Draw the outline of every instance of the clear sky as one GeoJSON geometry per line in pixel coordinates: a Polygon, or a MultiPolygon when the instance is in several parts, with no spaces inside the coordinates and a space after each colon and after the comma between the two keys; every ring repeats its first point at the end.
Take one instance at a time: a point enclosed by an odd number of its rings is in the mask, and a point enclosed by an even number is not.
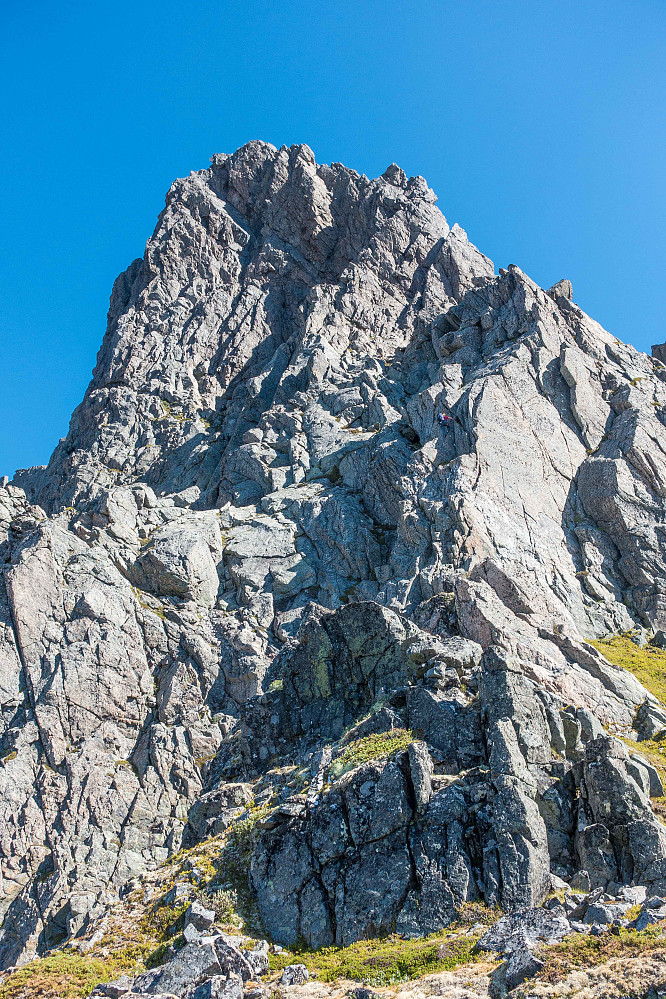
{"type": "Polygon", "coordinates": [[[450,223],[458,221],[498,268],[514,262],[544,287],[565,276],[573,281],[575,301],[616,335],[643,350],[664,339],[664,194],[666,62],[666,5],[663,0],[270,0],[121,0],[108,2],[1,1],[0,42],[0,347],[0,475],[47,460],[87,385],[102,337],[112,280],[143,250],[173,179],[206,166],[213,152],[230,152],[253,137],[279,145],[306,142],[321,162],[338,161],[374,177],[396,160],[409,175],[425,175],[450,223]]]}

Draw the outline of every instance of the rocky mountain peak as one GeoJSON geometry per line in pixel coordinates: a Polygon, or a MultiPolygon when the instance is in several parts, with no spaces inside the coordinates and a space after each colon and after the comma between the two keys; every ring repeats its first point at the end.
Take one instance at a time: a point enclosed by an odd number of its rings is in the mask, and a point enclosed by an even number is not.
{"type": "Polygon", "coordinates": [[[25,470],[0,489],[0,541],[5,569],[0,599],[0,909],[0,958],[6,966],[88,933],[132,879],[143,877],[178,848],[221,834],[258,804],[274,808],[255,844],[248,881],[266,931],[277,943],[339,944],[393,930],[414,936],[446,926],[462,903],[478,899],[512,910],[540,905],[553,882],[585,873],[592,888],[636,882],[659,888],[666,859],[666,838],[649,805],[659,774],[608,734],[647,740],[666,725],[666,708],[628,671],[606,660],[590,640],[637,628],[644,637],[666,625],[665,454],[666,374],[662,363],[623,344],[581,311],[566,278],[544,292],[515,265],[498,273],[457,224],[450,229],[423,177],[408,178],[395,163],[373,181],[338,164],[318,166],[310,148],[253,142],[173,184],[145,253],[116,280],[94,378],[47,467],[25,470]],[[345,769],[349,747],[401,732],[392,751],[345,769]],[[301,795],[282,775],[299,772],[301,795]]]}
{"type": "Polygon", "coordinates": [[[316,399],[323,372],[318,373],[318,357],[325,359],[337,384],[357,381],[369,355],[378,372],[411,341],[417,328],[492,274],[492,266],[468,241],[460,227],[450,230],[424,180],[392,168],[373,182],[342,166],[317,166],[308,146],[277,149],[265,143],[251,142],[230,156],[213,156],[211,167],[174,183],[142,261],[135,261],[114,285],[106,335],[86,398],[74,415],[69,434],[56,451],[45,474],[18,477],[49,511],[82,501],[118,481],[142,480],[173,492],[196,485],[207,494],[206,504],[217,504],[224,451],[276,404],[290,410],[294,393],[301,395],[300,407],[316,399]],[[165,408],[177,407],[178,420],[165,421],[165,408]]]}

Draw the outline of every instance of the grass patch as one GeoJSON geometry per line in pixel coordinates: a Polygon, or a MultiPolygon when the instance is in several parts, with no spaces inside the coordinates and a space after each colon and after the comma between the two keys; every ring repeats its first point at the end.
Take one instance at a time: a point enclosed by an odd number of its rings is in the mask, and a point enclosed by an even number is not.
{"type": "Polygon", "coordinates": [[[621,740],[630,750],[644,757],[657,771],[665,787],[666,787],[666,741],[646,740],[640,742],[636,742],[624,736],[620,736],[621,740]]]}
{"type": "Polygon", "coordinates": [[[365,762],[387,758],[407,748],[409,744],[415,741],[415,737],[411,731],[404,729],[394,729],[388,732],[374,733],[362,738],[354,740],[347,745],[341,754],[330,766],[329,773],[332,779],[338,778],[348,771],[365,762]]]}
{"type": "Polygon", "coordinates": [[[317,951],[302,950],[268,955],[271,971],[280,971],[295,960],[306,965],[311,974],[315,973],[320,981],[330,982],[343,978],[374,986],[385,986],[418,978],[424,975],[453,969],[460,965],[476,963],[480,957],[472,952],[478,937],[454,937],[449,933],[443,932],[424,938],[406,940],[393,935],[385,938],[359,941],[346,947],[327,947],[317,951]]]}
{"type": "Polygon", "coordinates": [[[618,934],[606,934],[595,937],[584,934],[574,934],[568,937],[561,943],[541,950],[540,956],[545,962],[544,967],[538,975],[539,979],[554,983],[562,981],[575,968],[593,967],[602,964],[612,959],[636,957],[664,947],[664,923],[652,925],[642,931],[620,928],[618,934]]]}
{"type": "Polygon", "coordinates": [[[249,885],[249,874],[252,855],[260,834],[256,823],[272,811],[272,806],[266,805],[251,810],[248,816],[233,823],[227,833],[219,859],[216,863],[216,874],[212,883],[223,882],[231,888],[235,899],[237,911],[248,929],[260,930],[261,926],[255,900],[249,885]]]}
{"type": "Polygon", "coordinates": [[[97,985],[114,979],[125,973],[133,974],[143,970],[144,950],[137,944],[107,958],[85,956],[69,951],[63,951],[32,961],[11,974],[0,986],[0,999],[75,999],[89,995],[97,985]]]}
{"type": "Polygon", "coordinates": [[[666,650],[662,650],[646,644],[642,649],[637,645],[625,633],[608,639],[591,641],[590,643],[612,663],[626,669],[634,675],[650,693],[666,704],[666,650]]]}
{"type": "Polygon", "coordinates": [[[187,418],[180,407],[172,405],[164,400],[161,400],[161,404],[164,412],[166,415],[163,419],[167,417],[177,422],[183,423],[187,418]]]}
{"type": "Polygon", "coordinates": [[[216,922],[237,929],[241,923],[247,932],[262,932],[255,900],[250,888],[249,875],[252,855],[260,833],[257,827],[257,822],[272,811],[273,806],[252,807],[245,817],[238,819],[224,832],[200,843],[196,847],[181,851],[166,860],[163,866],[171,869],[171,874],[164,886],[165,892],[178,881],[192,881],[191,874],[193,866],[201,872],[206,880],[196,886],[196,894],[201,903],[216,912],[216,922]]]}
{"type": "Polygon", "coordinates": [[[140,930],[150,937],[156,937],[161,943],[182,932],[185,912],[190,902],[186,902],[178,906],[167,905],[158,900],[143,917],[139,925],[140,930]]]}

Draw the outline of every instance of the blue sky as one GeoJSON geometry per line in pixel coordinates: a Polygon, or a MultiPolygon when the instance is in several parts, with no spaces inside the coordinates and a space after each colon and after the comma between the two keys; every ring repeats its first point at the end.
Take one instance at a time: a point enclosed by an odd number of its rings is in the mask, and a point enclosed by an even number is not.
{"type": "Polygon", "coordinates": [[[572,279],[575,301],[614,333],[643,350],[666,339],[663,307],[666,50],[666,6],[662,0],[414,0],[359,0],[355,3],[293,0],[116,0],[112,3],[24,1],[20,6],[4,0],[0,43],[1,123],[0,192],[0,474],[47,460],[87,385],[102,337],[112,281],[145,247],[173,178],[206,166],[213,152],[229,152],[253,137],[281,144],[307,142],[320,162],[338,161],[374,177],[392,161],[428,179],[450,224],[457,220],[498,268],[514,262],[545,287],[564,276],[572,279]]]}

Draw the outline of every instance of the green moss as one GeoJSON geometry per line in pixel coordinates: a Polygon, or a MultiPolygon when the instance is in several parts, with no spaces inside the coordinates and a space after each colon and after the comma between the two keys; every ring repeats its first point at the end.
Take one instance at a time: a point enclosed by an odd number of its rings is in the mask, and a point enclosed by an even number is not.
{"type": "Polygon", "coordinates": [[[195,758],[195,763],[197,767],[202,768],[207,763],[214,759],[216,754],[212,753],[202,757],[195,758]]]}
{"type": "Polygon", "coordinates": [[[11,761],[17,757],[17,751],[10,751],[0,758],[0,762],[5,763],[11,761]]]}
{"type": "MultiPolygon", "coordinates": [[[[471,964],[480,959],[473,952],[477,936],[456,938],[445,932],[419,939],[405,940],[393,935],[383,939],[363,940],[342,948],[329,947],[316,951],[298,950],[298,961],[306,965],[311,974],[315,972],[319,980],[329,982],[344,978],[375,986],[386,986],[420,977],[426,974],[450,970],[460,965],[471,964]]],[[[268,955],[272,971],[279,971],[294,961],[294,951],[268,955]]]]}
{"type": "Polygon", "coordinates": [[[329,769],[329,774],[332,779],[336,779],[346,772],[367,761],[387,758],[407,748],[409,744],[415,740],[413,733],[404,729],[395,729],[387,732],[372,734],[363,738],[354,740],[347,745],[340,756],[332,763],[329,769]]]}
{"type": "MultiPolygon", "coordinates": [[[[115,768],[122,767],[127,768],[133,770],[134,774],[138,776],[138,770],[136,766],[130,761],[123,759],[115,761],[115,768]]],[[[78,752],[79,750],[75,750],[78,752]]]]}
{"type": "Polygon", "coordinates": [[[606,639],[589,642],[612,663],[628,670],[653,694],[661,701],[666,704],[666,650],[661,650],[649,645],[642,648],[635,644],[627,634],[622,634],[606,639]]]}
{"type": "Polygon", "coordinates": [[[325,651],[322,650],[321,655],[316,658],[313,664],[312,677],[312,684],[314,696],[326,699],[330,697],[332,693],[329,677],[328,661],[325,656],[325,651]]]}
{"type": "Polygon", "coordinates": [[[161,400],[162,407],[167,417],[177,422],[184,422],[187,418],[179,407],[175,407],[171,404],[163,400],[161,400]]]}

